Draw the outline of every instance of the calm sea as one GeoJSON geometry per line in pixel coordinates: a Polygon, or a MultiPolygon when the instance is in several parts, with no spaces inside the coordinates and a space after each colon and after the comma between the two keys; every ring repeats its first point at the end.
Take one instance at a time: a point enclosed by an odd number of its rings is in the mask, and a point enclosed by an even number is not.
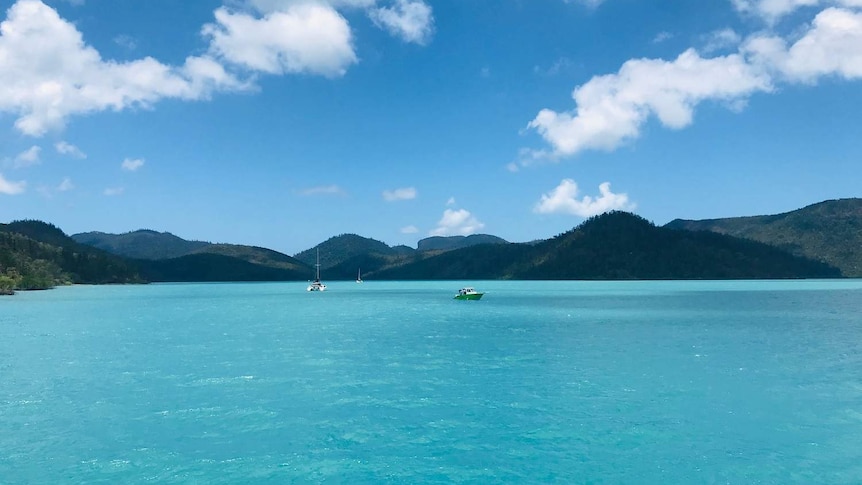
{"type": "Polygon", "coordinates": [[[304,283],[244,284],[173,284],[138,286],[77,286],[0,298],[0,484],[289,483],[834,484],[862,484],[862,280],[838,281],[620,282],[330,282],[326,293],[306,293],[304,283]],[[454,301],[451,296],[466,283],[488,292],[480,302],[454,301]]]}

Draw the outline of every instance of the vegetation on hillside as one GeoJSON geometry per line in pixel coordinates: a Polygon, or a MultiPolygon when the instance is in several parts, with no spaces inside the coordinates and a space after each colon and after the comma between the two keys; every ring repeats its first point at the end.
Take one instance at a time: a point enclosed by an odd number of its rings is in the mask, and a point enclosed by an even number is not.
{"type": "Polygon", "coordinates": [[[232,257],[254,264],[263,266],[300,272],[305,272],[309,270],[309,266],[297,259],[276,251],[264,248],[252,246],[229,244],[210,244],[194,251],[193,254],[201,254],[206,253],[232,257]]]}
{"type": "Polygon", "coordinates": [[[140,270],[143,277],[152,282],[216,282],[239,281],[304,281],[308,279],[308,271],[294,270],[255,264],[238,258],[220,254],[206,253],[201,253],[163,260],[140,260],[140,270]]]}
{"type": "Polygon", "coordinates": [[[429,237],[418,241],[417,248],[418,251],[446,251],[484,244],[508,244],[508,241],[493,235],[481,234],[475,234],[467,236],[450,236],[446,237],[436,236],[429,237]]]}
{"type": "Polygon", "coordinates": [[[45,289],[60,285],[74,283],[85,283],[92,284],[142,282],[133,263],[91,247],[76,243],[55,226],[39,221],[16,221],[8,224],[0,224],[0,291],[6,293],[16,289],[45,289]]]}
{"type": "Polygon", "coordinates": [[[694,231],[709,231],[757,241],[781,248],[793,254],[824,262],[840,269],[843,276],[850,277],[862,277],[862,199],[855,198],[826,201],[808,206],[798,210],[776,215],[700,220],[695,221],[678,219],[670,222],[664,227],[694,231]]]}
{"type": "Polygon", "coordinates": [[[386,279],[490,279],[503,278],[526,279],[699,279],[835,277],[840,274],[837,269],[823,263],[796,256],[764,244],[711,233],[679,231],[658,227],[638,216],[623,212],[613,212],[591,218],[569,232],[535,245],[519,244],[476,246],[448,252],[403,266],[383,270],[370,276],[386,279]]]}
{"type": "MultiPolygon", "coordinates": [[[[301,252],[295,255],[295,258],[312,267],[316,264],[317,252],[319,250],[321,269],[325,270],[341,264],[353,258],[367,255],[390,256],[401,256],[405,255],[404,246],[392,248],[380,241],[352,234],[343,234],[331,238],[310,249],[301,252]]],[[[357,271],[354,266],[353,272],[357,271]]]]}
{"type": "Polygon", "coordinates": [[[122,283],[156,281],[305,281],[313,278],[316,251],[319,247],[323,280],[351,280],[361,267],[363,279],[708,279],[833,277],[862,275],[862,198],[822,202],[788,214],[705,221],[675,221],[661,228],[631,213],[615,212],[593,217],[574,229],[551,239],[513,245],[493,236],[428,238],[422,252],[405,246],[389,247],[383,242],[351,234],[339,235],[293,257],[264,248],[185,241],[168,233],[137,231],[119,236],[100,234],[98,241],[111,241],[110,250],[153,256],[194,247],[192,254],[162,259],[127,259],[75,241],[53,225],[38,221],[19,221],[0,225],[0,294],[17,289],[37,289],[72,283],[122,283]]]}
{"type": "Polygon", "coordinates": [[[100,232],[81,233],[70,236],[77,242],[98,248],[113,254],[135,259],[146,259],[150,260],[165,259],[180,257],[202,249],[210,245],[210,243],[199,241],[188,241],[167,232],[158,232],[150,230],[138,230],[121,234],[111,234],[100,232]]]}

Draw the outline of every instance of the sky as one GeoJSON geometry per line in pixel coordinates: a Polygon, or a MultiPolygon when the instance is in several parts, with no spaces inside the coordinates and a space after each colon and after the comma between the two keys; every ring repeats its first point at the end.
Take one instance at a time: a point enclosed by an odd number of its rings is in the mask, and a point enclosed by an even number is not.
{"type": "Polygon", "coordinates": [[[349,233],[413,247],[424,237],[485,233],[518,243],[555,236],[604,211],[626,209],[660,225],[676,218],[697,219],[782,213],[824,200],[862,195],[862,0],[0,0],[0,222],[32,218],[53,223],[69,234],[91,231],[118,233],[144,229],[170,232],[185,239],[254,245],[294,254],[336,235],[349,233]]]}

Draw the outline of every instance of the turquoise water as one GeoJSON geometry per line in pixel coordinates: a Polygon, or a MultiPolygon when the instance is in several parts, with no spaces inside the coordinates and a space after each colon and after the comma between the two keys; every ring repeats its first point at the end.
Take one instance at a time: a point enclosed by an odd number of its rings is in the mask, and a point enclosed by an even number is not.
{"type": "Polygon", "coordinates": [[[327,293],[306,293],[304,283],[77,286],[0,298],[0,484],[107,483],[304,483],[829,484],[862,484],[862,280],[842,281],[624,282],[330,282],[327,293]],[[480,302],[452,301],[456,289],[469,284],[488,292],[480,302]]]}

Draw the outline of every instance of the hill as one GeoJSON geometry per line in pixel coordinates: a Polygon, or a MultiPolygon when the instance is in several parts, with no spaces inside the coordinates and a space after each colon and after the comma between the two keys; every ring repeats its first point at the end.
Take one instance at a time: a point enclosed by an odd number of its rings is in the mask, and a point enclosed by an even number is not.
{"type": "Polygon", "coordinates": [[[447,251],[484,244],[508,244],[508,241],[493,235],[481,234],[476,234],[467,236],[450,236],[446,237],[438,236],[433,236],[420,240],[417,245],[418,251],[447,251]]]}
{"type": "MultiPolygon", "coordinates": [[[[405,246],[400,246],[393,248],[380,241],[352,234],[344,234],[330,238],[316,246],[295,255],[296,259],[312,267],[316,264],[317,250],[319,250],[321,269],[324,270],[341,265],[353,258],[369,256],[407,257],[415,251],[405,246]]],[[[357,266],[354,266],[350,273],[355,277],[357,266]]]]}
{"type": "Polygon", "coordinates": [[[702,220],[687,220],[677,219],[664,226],[668,228],[695,231],[708,231],[757,241],[781,248],[793,254],[824,262],[837,267],[845,277],[862,277],[862,199],[853,198],[825,201],[783,214],[702,220]]]}
{"type": "Polygon", "coordinates": [[[761,243],[708,232],[680,231],[656,226],[640,217],[626,212],[613,212],[592,218],[570,231],[538,244],[486,244],[451,251],[398,267],[381,270],[372,276],[382,279],[495,279],[500,278],[523,279],[715,279],[832,277],[840,276],[837,269],[826,264],[790,254],[777,248],[761,243]]]}
{"type": "Polygon", "coordinates": [[[29,220],[0,225],[0,287],[5,288],[4,292],[13,289],[46,289],[57,285],[74,283],[93,284],[143,282],[134,263],[92,247],[79,244],[54,225],[39,221],[29,220]]]}
{"type": "Polygon", "coordinates": [[[98,248],[113,254],[130,258],[151,260],[175,258],[192,253],[209,245],[207,242],[185,240],[168,232],[158,232],[150,230],[138,230],[121,234],[112,234],[100,232],[91,232],[75,234],[70,237],[77,242],[98,248]]]}
{"type": "Polygon", "coordinates": [[[236,258],[257,265],[297,272],[307,273],[313,269],[306,264],[294,258],[279,252],[265,248],[252,246],[229,244],[209,244],[194,251],[193,254],[214,254],[236,258]]]}
{"type": "Polygon", "coordinates": [[[158,282],[217,282],[240,281],[304,281],[308,279],[309,270],[296,270],[283,267],[275,267],[257,264],[235,257],[213,253],[197,253],[176,258],[157,260],[140,260],[141,275],[149,281],[158,282]]]}

